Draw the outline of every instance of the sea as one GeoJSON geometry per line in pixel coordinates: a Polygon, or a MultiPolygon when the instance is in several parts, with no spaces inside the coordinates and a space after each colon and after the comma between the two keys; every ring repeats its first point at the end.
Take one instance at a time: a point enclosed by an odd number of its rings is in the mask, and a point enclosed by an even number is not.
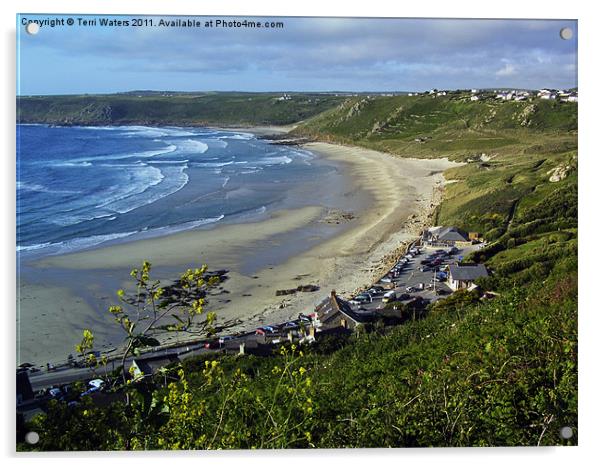
{"type": "Polygon", "coordinates": [[[109,126],[103,127],[59,127],[44,125],[17,125],[17,251],[24,256],[39,256],[61,254],[97,247],[111,243],[148,238],[198,228],[209,228],[219,224],[259,219],[278,208],[306,204],[313,200],[295,194],[296,189],[320,179],[331,179],[338,169],[300,147],[274,144],[246,132],[194,127],[109,126]]]}

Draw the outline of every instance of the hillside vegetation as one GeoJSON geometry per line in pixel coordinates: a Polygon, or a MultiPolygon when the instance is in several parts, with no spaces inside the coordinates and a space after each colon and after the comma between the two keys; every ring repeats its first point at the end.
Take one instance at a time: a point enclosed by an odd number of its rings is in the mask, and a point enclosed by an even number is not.
{"type": "Polygon", "coordinates": [[[544,198],[567,184],[576,183],[577,151],[577,104],[536,99],[520,102],[489,99],[470,101],[467,93],[436,97],[430,96],[361,97],[353,98],[304,122],[293,131],[297,134],[342,144],[357,145],[399,156],[416,157],[446,157],[467,165],[446,172],[447,183],[444,201],[438,212],[437,224],[454,224],[467,230],[484,233],[487,239],[495,239],[502,234],[512,221],[516,213],[544,198]],[[558,170],[559,182],[549,183],[554,170],[558,170]]]}
{"type": "Polygon", "coordinates": [[[337,104],[341,100],[335,96],[304,94],[292,94],[289,100],[277,100],[284,95],[280,93],[229,93],[167,94],[142,92],[138,93],[125,93],[127,94],[23,97],[17,98],[17,122],[22,123],[42,123],[60,125],[124,125],[128,124],[157,125],[287,125],[313,116],[337,104]]]}
{"type": "Polygon", "coordinates": [[[466,163],[445,173],[448,183],[436,221],[483,233],[489,244],[465,260],[485,263],[493,274],[479,281],[482,288],[497,293],[493,299],[480,299],[478,293],[462,291],[429,306],[424,317],[387,330],[378,324],[346,338],[330,337],[311,348],[284,347],[270,358],[218,356],[191,359],[150,383],[129,389],[136,395],[130,407],[118,400],[106,407],[96,406],[89,400],[74,409],[53,402],[47,415],[36,418],[26,429],[40,433],[41,443],[34,447],[21,444],[21,449],[60,450],[107,449],[302,448],[537,445],[574,445],[578,443],[577,390],[577,224],[578,219],[576,104],[542,102],[470,102],[463,96],[441,97],[350,98],[300,124],[295,133],[313,138],[385,150],[396,156],[446,157],[466,163]],[[563,439],[558,432],[563,426],[573,427],[574,437],[563,439]]]}

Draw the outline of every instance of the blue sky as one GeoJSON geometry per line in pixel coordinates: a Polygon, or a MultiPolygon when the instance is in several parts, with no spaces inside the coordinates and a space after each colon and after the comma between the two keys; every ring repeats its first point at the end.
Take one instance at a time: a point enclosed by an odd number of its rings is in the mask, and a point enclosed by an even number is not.
{"type": "MultiPolygon", "coordinates": [[[[36,36],[27,35],[18,18],[18,91],[20,95],[47,94],[107,93],[141,89],[189,91],[323,91],[336,90],[359,91],[393,91],[438,89],[512,87],[517,88],[569,88],[577,85],[577,22],[572,20],[453,20],[318,18],[248,18],[252,20],[271,20],[284,22],[283,29],[252,29],[133,27],[120,28],[79,26],[43,27],[36,36]],[[561,27],[572,27],[574,38],[567,41],[559,37],[561,27]]],[[[57,16],[25,16],[31,19],[57,18],[57,16]]],[[[154,16],[153,22],[174,18],[154,16]]],[[[204,21],[218,17],[196,17],[204,21]]]]}

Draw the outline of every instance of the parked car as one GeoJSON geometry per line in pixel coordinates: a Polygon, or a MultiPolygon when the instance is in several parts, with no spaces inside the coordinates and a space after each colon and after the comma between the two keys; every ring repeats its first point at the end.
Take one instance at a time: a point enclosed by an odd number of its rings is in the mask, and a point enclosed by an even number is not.
{"type": "Polygon", "coordinates": [[[219,343],[217,340],[213,340],[205,343],[204,346],[205,349],[214,349],[219,348],[219,343]]]}
{"type": "Polygon", "coordinates": [[[417,291],[417,288],[413,286],[409,286],[405,289],[408,293],[412,293],[417,291]]]}
{"type": "Polygon", "coordinates": [[[385,303],[391,302],[396,300],[397,298],[397,294],[395,290],[391,290],[384,294],[383,299],[382,297],[382,302],[385,303]]]}
{"type": "Polygon", "coordinates": [[[380,282],[385,283],[392,283],[392,279],[389,277],[384,277],[380,279],[380,282]]]}
{"type": "Polygon", "coordinates": [[[59,400],[63,398],[63,393],[61,389],[56,387],[54,387],[48,390],[48,394],[54,399],[55,399],[59,400]]]}
{"type": "Polygon", "coordinates": [[[355,297],[354,300],[355,301],[359,303],[365,303],[372,302],[372,298],[370,295],[366,294],[360,294],[355,297]]]}
{"type": "Polygon", "coordinates": [[[412,297],[407,293],[403,293],[399,295],[398,294],[397,299],[400,301],[404,301],[409,299],[412,297]]]}
{"type": "Polygon", "coordinates": [[[421,266],[419,269],[420,272],[427,272],[431,270],[431,268],[430,267],[425,265],[426,266],[421,266]]]}
{"type": "Polygon", "coordinates": [[[88,382],[88,389],[84,392],[79,395],[81,396],[85,396],[100,391],[104,385],[104,381],[101,379],[95,379],[88,382]]]}
{"type": "Polygon", "coordinates": [[[88,386],[91,388],[95,388],[98,390],[99,390],[103,387],[105,383],[104,380],[100,379],[94,379],[88,382],[88,386]]]}
{"type": "Polygon", "coordinates": [[[222,345],[227,341],[231,340],[235,337],[229,336],[221,336],[218,341],[220,345],[222,345]]]}
{"type": "Polygon", "coordinates": [[[285,329],[295,329],[299,327],[298,323],[293,321],[288,321],[290,322],[286,322],[283,327],[285,329]]]}

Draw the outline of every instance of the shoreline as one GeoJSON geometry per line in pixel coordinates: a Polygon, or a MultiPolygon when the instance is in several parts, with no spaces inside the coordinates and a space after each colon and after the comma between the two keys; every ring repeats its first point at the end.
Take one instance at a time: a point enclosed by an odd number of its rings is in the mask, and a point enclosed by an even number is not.
{"type": "MultiPolygon", "coordinates": [[[[58,270],[74,276],[101,273],[110,275],[115,283],[124,282],[130,269],[144,259],[150,260],[158,274],[185,270],[195,255],[212,268],[230,268],[230,277],[223,285],[228,295],[210,296],[208,310],[217,312],[219,324],[228,321],[237,323],[228,329],[228,333],[252,329],[266,323],[286,321],[302,312],[309,312],[332,288],[345,297],[372,283],[381,274],[399,250],[416,236],[429,222],[444,185],[443,171],[458,165],[445,159],[408,159],[357,147],[312,142],[300,146],[342,166],[351,182],[347,194],[353,200],[370,196],[370,205],[345,224],[330,238],[316,238],[316,246],[294,254],[279,264],[267,264],[252,274],[241,273],[241,257],[256,253],[256,248],[265,249],[284,244],[289,236],[324,221],[329,213],[324,206],[312,206],[275,212],[268,219],[255,222],[218,226],[210,230],[194,230],[59,256],[52,256],[36,261],[35,266],[44,270],[58,270]],[[318,292],[276,297],[275,290],[296,287],[307,283],[321,286],[318,292]]],[[[106,346],[115,346],[103,332],[104,323],[112,326],[111,319],[87,314],[71,317],[70,328],[92,324],[102,327],[92,331],[99,336],[99,343],[107,341],[106,346]]],[[[168,334],[159,339],[165,344],[187,341],[185,337],[168,334]]],[[[41,328],[28,337],[29,341],[49,340],[41,328]]],[[[56,321],[58,311],[66,312],[64,289],[63,298],[53,315],[56,321]]],[[[103,289],[98,295],[112,303],[114,299],[103,289]]],[[[80,336],[76,333],[69,342],[70,349],[80,336]]],[[[261,132],[274,131],[273,127],[262,127],[261,132]]],[[[56,350],[65,342],[55,342],[56,350]]],[[[42,351],[49,356],[57,351],[42,351]]],[[[24,355],[22,362],[32,362],[24,355]]],[[[61,360],[69,354],[63,350],[61,360]]]]}

